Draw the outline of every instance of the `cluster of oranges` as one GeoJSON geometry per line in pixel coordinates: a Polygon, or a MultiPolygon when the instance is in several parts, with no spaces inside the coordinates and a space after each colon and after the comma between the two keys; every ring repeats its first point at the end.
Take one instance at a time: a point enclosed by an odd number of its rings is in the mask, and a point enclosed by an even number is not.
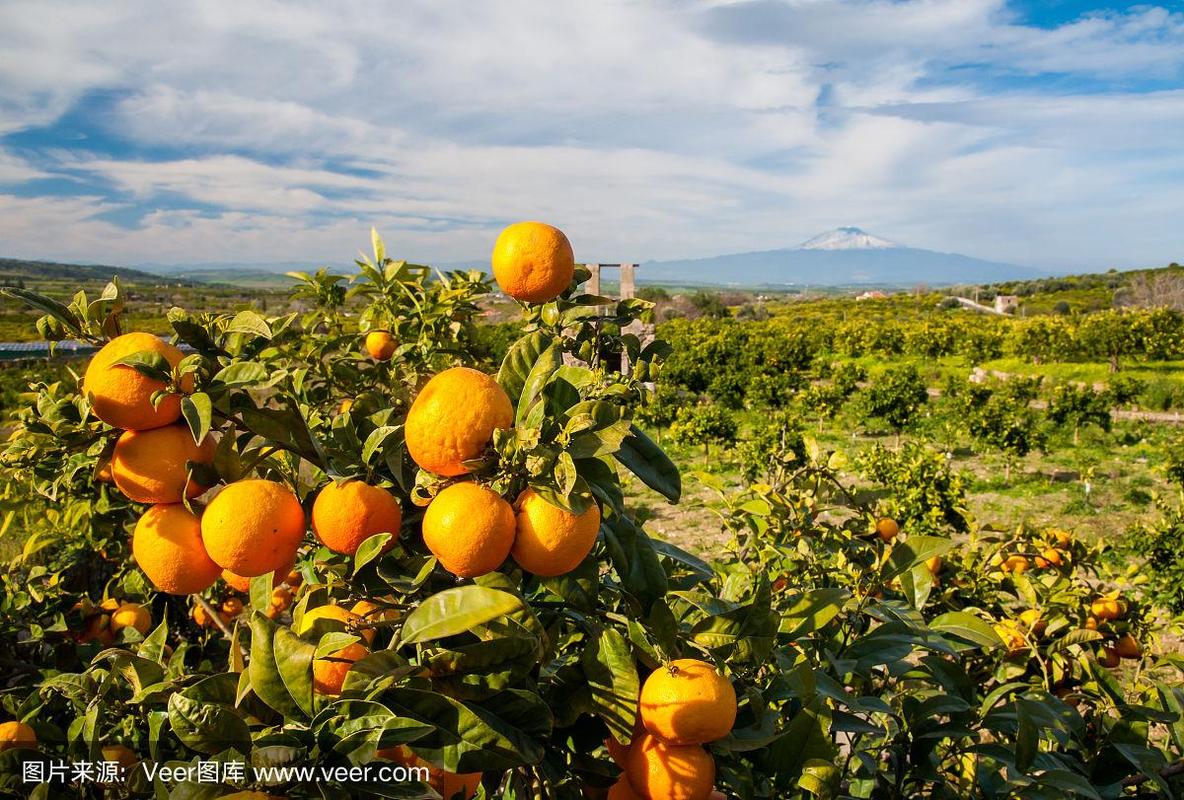
{"type": "Polygon", "coordinates": [[[111,598],[107,598],[98,605],[91,604],[89,600],[76,604],[73,610],[81,613],[83,620],[82,629],[73,636],[81,644],[96,642],[104,646],[110,646],[123,628],[133,629],[146,636],[152,625],[151,615],[148,609],[136,603],[126,602],[111,598]]]}
{"type": "Polygon", "coordinates": [[[678,659],[658,668],[647,677],[640,692],[638,722],[631,741],[625,746],[611,737],[605,742],[609,753],[622,772],[617,782],[608,791],[606,800],[708,800],[723,796],[714,790],[715,768],[713,756],[703,745],[727,736],[736,722],[737,698],[731,682],[708,663],[695,659],[678,659]]]}
{"type": "Polygon", "coordinates": [[[1085,628],[1089,630],[1101,631],[1108,634],[1098,658],[1099,663],[1108,668],[1118,667],[1123,659],[1138,659],[1142,657],[1142,647],[1130,631],[1119,633],[1107,630],[1111,623],[1121,620],[1127,613],[1126,605],[1118,596],[1106,595],[1095,599],[1090,603],[1088,616],[1085,621],[1085,628]]]}
{"type": "Polygon", "coordinates": [[[1026,572],[1034,566],[1039,569],[1059,568],[1066,565],[1070,559],[1070,549],[1073,543],[1072,533],[1064,530],[1053,529],[1048,532],[1048,540],[1039,546],[1039,552],[1034,554],[1026,553],[997,554],[991,563],[1003,573],[1018,574],[1026,572]]]}

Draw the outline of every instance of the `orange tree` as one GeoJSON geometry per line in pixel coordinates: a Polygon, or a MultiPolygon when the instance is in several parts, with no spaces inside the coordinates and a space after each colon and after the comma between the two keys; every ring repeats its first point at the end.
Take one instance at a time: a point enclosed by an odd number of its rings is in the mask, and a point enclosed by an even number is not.
{"type": "Polygon", "coordinates": [[[681,495],[680,471],[632,420],[670,348],[617,332],[648,311],[648,303],[588,296],[567,237],[542,223],[521,223],[504,231],[494,251],[494,272],[503,291],[524,301],[522,332],[497,366],[484,361],[480,297],[492,287],[479,272],[444,274],[388,258],[378,237],[354,276],[294,274],[293,308],[283,315],[168,313],[177,346],[124,334],[120,287],[64,304],[17,289],[7,293],[45,311],[37,327],[48,340],[79,339],[102,348],[81,375],[33,386],[3,453],[10,531],[27,534],[5,571],[0,623],[7,677],[0,703],[0,791],[11,797],[281,797],[469,797],[706,800],[719,790],[731,797],[1107,797],[1158,791],[1179,754],[1181,696],[1171,661],[1150,655],[1152,612],[1072,576],[1087,554],[1068,545],[1039,587],[1007,558],[1054,559],[1026,542],[973,539],[954,568],[953,538],[903,530],[842,483],[842,459],[798,438],[772,483],[724,492],[723,523],[737,534],[732,552],[714,564],[648,536],[626,499],[650,490],[674,503],[681,495]],[[1033,646],[1026,662],[1004,621],[1035,597],[1060,648],[1033,646]],[[27,768],[61,760],[112,762],[121,772],[26,783],[27,768]],[[284,774],[275,767],[333,768],[384,765],[425,768],[407,783],[347,772],[284,774]],[[1141,667],[1133,676],[1098,665],[1108,649],[1141,667]],[[631,369],[619,373],[599,359],[602,352],[626,353],[631,369]],[[938,592],[941,557],[955,578],[938,592]],[[1096,624],[1091,632],[1078,604],[1087,602],[1096,624]]]}

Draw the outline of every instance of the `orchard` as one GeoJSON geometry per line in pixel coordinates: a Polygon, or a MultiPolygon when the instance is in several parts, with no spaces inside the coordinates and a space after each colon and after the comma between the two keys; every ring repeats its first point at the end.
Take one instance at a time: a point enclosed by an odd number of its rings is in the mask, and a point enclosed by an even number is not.
{"type": "MultiPolygon", "coordinates": [[[[650,303],[588,295],[569,238],[551,225],[528,221],[506,227],[492,248],[492,277],[521,306],[521,334],[495,364],[481,345],[481,300],[494,286],[481,271],[443,273],[388,257],[380,238],[352,276],[294,273],[293,313],[169,311],[172,341],[123,328],[129,300],[115,281],[96,299],[80,293],[68,304],[16,288],[4,293],[40,309],[42,338],[92,343],[98,352],[68,379],[33,385],[3,450],[5,537],[25,537],[5,572],[0,618],[5,674],[0,704],[0,793],[7,797],[300,798],[446,798],[707,800],[711,798],[1111,798],[1171,796],[1184,769],[1184,687],[1177,638],[1162,635],[1168,616],[1142,595],[1137,573],[1108,574],[1096,547],[1063,530],[998,530],[928,504],[939,488],[911,497],[864,491],[843,473],[844,459],[801,434],[772,436],[744,486],[699,473],[685,477],[719,494],[714,510],[732,545],[713,562],[649,535],[638,503],[680,502],[684,475],[642,427],[668,358],[682,383],[728,388],[701,355],[619,331],[651,313],[650,303]],[[383,763],[416,769],[409,781],[322,777],[383,763]],[[51,777],[54,763],[116,764],[108,778],[51,777]],[[284,767],[324,769],[317,779],[295,779],[284,767]],[[601,359],[602,352],[625,353],[628,369],[601,359]],[[186,777],[214,765],[215,781],[186,777]]],[[[904,372],[870,395],[869,411],[899,431],[926,402],[925,386],[904,372]]],[[[723,410],[690,405],[669,415],[688,443],[727,445],[735,431],[723,410]]],[[[758,353],[769,396],[779,397],[801,355],[771,347],[758,353]]],[[[852,393],[857,378],[840,375],[814,391],[813,420],[852,393]]],[[[852,350],[896,346],[863,323],[848,330],[852,350]]],[[[1127,349],[1096,345],[1117,360],[1127,349]]]]}

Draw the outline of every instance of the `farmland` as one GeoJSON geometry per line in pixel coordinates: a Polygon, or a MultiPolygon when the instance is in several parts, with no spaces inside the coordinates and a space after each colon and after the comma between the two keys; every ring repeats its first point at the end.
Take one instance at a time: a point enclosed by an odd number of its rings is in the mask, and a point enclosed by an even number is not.
{"type": "MultiPolygon", "coordinates": [[[[1184,315],[1172,302],[1178,269],[872,296],[644,288],[638,300],[593,297],[561,231],[509,226],[495,247],[493,280],[478,272],[434,273],[390,258],[378,236],[350,281],[324,272],[297,277],[286,292],[221,285],[10,274],[3,320],[17,338],[78,339],[103,348],[91,359],[18,361],[0,372],[5,430],[2,552],[7,563],[0,628],[13,670],[0,701],[9,726],[0,745],[0,792],[20,797],[19,760],[98,751],[125,764],[124,797],[152,794],[141,764],[219,761],[430,766],[424,786],[445,797],[709,799],[1056,796],[1137,797],[1169,792],[1179,780],[1183,687],[1178,649],[1184,456],[1174,414],[1184,408],[1184,315]],[[954,294],[989,303],[996,293],[1020,297],[1015,314],[969,312],[954,294]],[[515,236],[541,249],[542,277],[524,269],[515,236]],[[171,336],[184,350],[135,330],[171,336]]],[[[220,797],[242,788],[301,799],[325,788],[245,777],[204,791],[180,779],[167,786],[168,797],[220,797]]],[[[340,796],[389,797],[382,786],[333,784],[340,796]]],[[[103,796],[95,784],[74,786],[84,798],[103,796]]]]}

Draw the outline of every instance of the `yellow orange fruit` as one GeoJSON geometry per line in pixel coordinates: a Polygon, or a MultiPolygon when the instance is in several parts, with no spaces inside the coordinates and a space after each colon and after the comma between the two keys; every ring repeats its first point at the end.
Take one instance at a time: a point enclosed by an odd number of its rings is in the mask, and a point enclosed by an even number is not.
{"type": "Polygon", "coordinates": [[[240,615],[244,609],[242,601],[237,598],[229,598],[223,601],[220,608],[223,615],[228,619],[233,619],[240,615]]]}
{"type": "Polygon", "coordinates": [[[648,734],[642,734],[631,747],[626,762],[625,774],[633,788],[644,797],[668,800],[706,800],[713,789],[715,774],[714,758],[700,745],[670,745],[648,734]]]}
{"type": "Polygon", "coordinates": [[[876,524],[876,531],[882,541],[889,542],[893,540],[898,536],[900,531],[898,523],[894,519],[885,517],[878,520],[876,524]]]}
{"type": "Polygon", "coordinates": [[[101,751],[103,761],[117,763],[124,772],[126,777],[126,772],[130,770],[138,763],[139,759],[135,752],[123,745],[119,744],[102,746],[101,751]]]}
{"type": "Polygon", "coordinates": [[[479,458],[489,444],[495,430],[509,428],[513,421],[513,409],[507,394],[491,376],[468,367],[455,367],[437,374],[427,382],[412,404],[405,422],[405,439],[409,453],[418,466],[430,472],[449,477],[465,474],[472,470],[463,463],[479,458]]]}
{"type": "Polygon", "coordinates": [[[476,577],[496,570],[508,557],[515,538],[515,517],[513,509],[501,496],[487,488],[471,482],[460,482],[446,487],[433,498],[424,515],[422,525],[424,543],[447,571],[460,577],[476,577]]]}
{"type": "Polygon", "coordinates": [[[1139,659],[1142,655],[1142,649],[1140,643],[1130,634],[1128,633],[1121,636],[1114,644],[1114,650],[1120,658],[1129,659],[1139,659]]]}
{"type": "Polygon", "coordinates": [[[354,403],[353,399],[348,398],[341,401],[339,408],[339,414],[345,414],[349,413],[352,408],[354,403]]]}
{"type": "Polygon", "coordinates": [[[213,618],[202,604],[194,604],[191,613],[192,618],[198,626],[203,628],[214,627],[215,623],[213,618]]]}
{"type": "Polygon", "coordinates": [[[201,536],[201,525],[199,519],[181,503],[151,506],[140,518],[133,533],[132,548],[136,563],[158,590],[172,594],[181,595],[200,592],[214,584],[222,570],[210,557],[201,536]]]}
{"type": "Polygon", "coordinates": [[[1090,609],[1090,615],[1100,621],[1111,621],[1119,618],[1124,614],[1125,610],[1123,604],[1118,599],[1110,598],[1099,598],[1091,602],[1090,609]]]}
{"type": "Polygon", "coordinates": [[[110,623],[112,631],[116,633],[125,628],[133,628],[143,635],[147,634],[151,624],[151,617],[149,611],[141,605],[133,603],[124,603],[116,611],[111,614],[110,623]]]}
{"type": "Polygon", "coordinates": [[[1036,637],[1038,638],[1043,635],[1047,628],[1048,624],[1046,620],[1042,618],[1042,612],[1037,609],[1027,609],[1020,614],[1019,619],[1022,625],[1036,637]]]}
{"type": "Polygon", "coordinates": [[[376,360],[385,361],[391,358],[398,346],[397,342],[388,331],[371,331],[366,336],[364,342],[365,349],[370,356],[376,360]]]}
{"type": "Polygon", "coordinates": [[[409,767],[418,767],[427,768],[429,775],[428,784],[445,800],[471,800],[476,794],[481,781],[482,773],[453,773],[440,768],[421,758],[404,745],[376,750],[375,756],[409,767]]]}
{"type": "Polygon", "coordinates": [[[1073,539],[1072,533],[1062,529],[1054,529],[1049,532],[1052,539],[1059,548],[1065,549],[1071,546],[1073,539]]]}
{"type": "Polygon", "coordinates": [[[274,619],[279,616],[288,609],[291,605],[293,598],[292,592],[288,589],[281,586],[274,589],[271,596],[268,607],[264,612],[269,618],[274,619]]]}
{"type": "Polygon", "coordinates": [[[402,511],[398,500],[386,489],[370,485],[358,480],[350,480],[341,483],[331,482],[319,491],[312,509],[311,518],[313,530],[321,541],[333,551],[350,555],[354,554],[365,539],[379,533],[391,533],[387,548],[393,546],[400,533],[402,511]]]}
{"type": "Polygon", "coordinates": [[[188,462],[212,465],[216,444],[211,436],[206,436],[200,446],[196,444],[187,425],[168,425],[144,431],[127,430],[118,438],[110,464],[115,485],[131,500],[142,503],[180,503],[184,497],[196,497],[208,489],[189,478],[188,462]]]}
{"type": "MultiPolygon", "coordinates": [[[[354,642],[313,662],[313,686],[315,691],[323,695],[335,696],[340,694],[347,674],[355,662],[366,656],[369,652],[368,648],[360,642],[354,642]]],[[[302,634],[309,632],[318,620],[334,620],[341,623],[340,630],[350,630],[360,619],[357,615],[337,605],[329,604],[305,611],[296,632],[302,634]]],[[[356,632],[361,636],[361,631],[349,631],[356,632]]]]}
{"type": "Polygon", "coordinates": [[[1098,620],[1092,616],[1088,616],[1084,623],[1084,628],[1088,630],[1097,630],[1099,625],[1098,620]]]}
{"type": "Polygon", "coordinates": [[[495,242],[491,259],[494,277],[504,293],[523,302],[546,303],[558,297],[573,279],[575,262],[573,248],[563,231],[542,222],[526,221],[512,224],[503,229],[495,242]]]}
{"type": "Polygon", "coordinates": [[[532,489],[528,488],[519,495],[516,505],[516,535],[511,552],[516,562],[529,573],[546,577],[561,575],[571,571],[587,557],[596,541],[601,519],[600,509],[594,502],[582,513],[577,515],[550,503],[532,489]]]}
{"type": "Polygon", "coordinates": [[[935,556],[926,560],[925,564],[927,569],[931,575],[936,576],[940,573],[943,567],[943,562],[941,556],[935,556]]]}
{"type": "Polygon", "coordinates": [[[240,576],[253,577],[274,571],[285,573],[291,568],[305,531],[305,516],[297,496],[284,485],[273,481],[258,479],[248,479],[229,484],[216,495],[206,508],[201,519],[202,537],[210,556],[214,562],[240,576]]]}
{"type": "Polygon", "coordinates": [[[0,751],[19,748],[32,749],[36,747],[38,742],[35,732],[32,727],[22,721],[9,721],[0,724],[0,751]]]}
{"type": "Polygon", "coordinates": [[[115,611],[122,605],[121,601],[115,598],[107,598],[102,601],[98,607],[100,610],[109,614],[115,611]]]}
{"type": "MultiPolygon", "coordinates": [[[[369,600],[360,600],[351,607],[350,612],[368,622],[380,622],[397,620],[399,616],[398,610],[369,600]]],[[[376,634],[376,630],[372,628],[361,629],[361,634],[368,644],[372,644],[374,638],[376,634]]],[[[393,598],[387,598],[388,601],[393,602],[393,598]]]]}
{"type": "Polygon", "coordinates": [[[708,663],[695,659],[678,659],[653,671],[645,681],[640,694],[640,715],[646,730],[666,743],[681,745],[704,744],[722,738],[730,732],[737,716],[737,698],[731,682],[708,663]]]}
{"type": "MultiPolygon", "coordinates": [[[[96,353],[88,366],[83,378],[83,395],[90,400],[92,411],[96,417],[114,427],[129,430],[145,430],[171,424],[181,416],[180,395],[168,395],[154,408],[150,399],[155,392],[165,389],[165,384],[146,376],[130,366],[115,364],[119,360],[137,352],[148,351],[158,353],[174,368],[184,357],[179,349],[150,333],[136,332],[122,335],[111,340],[96,353]]],[[[193,385],[190,377],[181,387],[187,390],[193,385]]]]}

